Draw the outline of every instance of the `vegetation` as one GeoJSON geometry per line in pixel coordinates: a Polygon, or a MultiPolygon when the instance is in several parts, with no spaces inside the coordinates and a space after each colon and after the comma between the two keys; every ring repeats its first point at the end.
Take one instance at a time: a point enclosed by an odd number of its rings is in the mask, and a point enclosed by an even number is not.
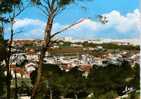
{"type": "Polygon", "coordinates": [[[98,97],[103,94],[107,94],[106,93],[111,91],[115,92],[119,95],[121,95],[125,94],[121,92],[125,89],[125,85],[126,86],[128,82],[126,82],[126,79],[133,76],[133,72],[131,67],[129,63],[125,61],[124,60],[120,66],[111,64],[107,65],[109,66],[104,67],[100,67],[94,66],[94,67],[91,72],[89,76],[90,80],[90,82],[94,82],[96,83],[92,83],[92,87],[95,93],[95,96],[98,97]],[[98,90],[99,89],[101,90],[98,90]]]}
{"type": "Polygon", "coordinates": [[[6,92],[5,93],[6,81],[5,83],[6,79],[6,78],[4,74],[4,66],[0,65],[0,89],[1,89],[0,93],[0,97],[4,96],[6,92]]]}
{"type": "MultiPolygon", "coordinates": [[[[14,34],[16,33],[13,26],[14,26],[15,20],[16,17],[22,13],[25,8],[24,5],[24,1],[20,0],[1,0],[0,3],[0,17],[1,27],[0,27],[1,29],[0,38],[4,39],[4,37],[3,37],[5,32],[4,29],[5,24],[8,24],[10,28],[9,29],[11,30],[7,32],[9,32],[10,38],[7,40],[10,42],[6,42],[9,44],[4,44],[3,42],[3,49],[2,49],[5,53],[4,52],[4,56],[3,60],[5,61],[6,65],[6,69],[7,75],[6,79],[7,87],[7,99],[10,99],[11,93],[11,87],[10,89],[11,83],[11,75],[9,67],[10,65],[10,58],[12,54],[12,46],[14,34]]],[[[15,99],[17,99],[18,98],[16,90],[18,89],[16,87],[15,94],[15,99]]],[[[17,80],[16,77],[16,73],[15,76],[15,80],[17,80]]],[[[17,85],[15,82],[15,86],[17,85]]]]}
{"type": "MultiPolygon", "coordinates": [[[[136,74],[129,63],[127,61],[123,61],[121,65],[119,65],[109,64],[109,65],[105,67],[99,66],[93,66],[93,67],[90,72],[90,73],[87,78],[83,77],[82,74],[84,72],[79,71],[78,68],[79,67],[76,67],[67,72],[60,70],[59,66],[48,64],[44,65],[43,68],[43,73],[41,82],[40,87],[38,90],[38,96],[43,96],[45,99],[51,97],[53,97],[49,99],[59,99],[60,95],[61,96],[68,98],[81,99],[86,99],[89,94],[93,93],[93,97],[96,99],[113,99],[118,96],[124,95],[127,92],[122,92],[124,91],[126,86],[130,87],[133,86],[134,83],[131,81],[139,82],[139,79],[134,79],[136,74]],[[127,81],[128,78],[132,78],[132,79],[127,81]]],[[[36,78],[36,73],[35,72],[32,76],[32,81],[33,83],[36,78]]],[[[139,90],[139,83],[134,86],[135,90],[139,90]]]]}
{"type": "MultiPolygon", "coordinates": [[[[19,32],[15,31],[14,28],[15,18],[22,13],[27,6],[26,5],[24,0],[0,0],[0,87],[1,91],[0,92],[0,96],[4,96],[6,94],[6,99],[10,99],[12,95],[11,93],[14,92],[14,99],[18,99],[18,94],[28,92],[32,99],[48,99],[46,98],[54,99],[58,99],[62,97],[66,97],[78,99],[86,99],[87,96],[92,93],[94,98],[99,99],[114,98],[119,95],[124,95],[123,91],[125,86],[134,87],[136,91],[130,92],[132,99],[135,98],[135,93],[139,88],[139,66],[137,63],[132,69],[128,61],[123,61],[122,66],[110,64],[106,67],[100,67],[94,66],[87,78],[82,77],[82,72],[78,70],[78,67],[72,68],[69,72],[61,71],[58,66],[54,65],[47,64],[47,65],[43,64],[43,60],[45,56],[46,51],[49,51],[51,46],[54,42],[53,38],[57,35],[66,30],[70,28],[76,24],[81,23],[79,22],[73,23],[73,24],[55,33],[52,33],[52,29],[55,18],[64,8],[70,4],[78,0],[29,0],[30,4],[32,2],[35,7],[38,7],[45,16],[46,20],[46,24],[44,32],[44,43],[39,50],[40,52],[39,58],[38,67],[31,75],[31,81],[23,78],[19,80],[16,76],[16,68],[14,69],[15,77],[13,80],[11,76],[11,72],[9,68],[10,64],[10,58],[12,54],[12,48],[13,38],[15,34],[19,32]],[[4,25],[8,25],[10,30],[9,33],[10,37],[7,42],[4,38],[5,29],[7,29],[4,25]],[[8,72],[5,78],[4,71],[8,72]],[[12,85],[16,86],[13,88],[11,88],[11,84],[12,85]],[[3,64],[4,61],[6,64],[4,67],[3,64]],[[6,86],[6,92],[5,91],[6,86]],[[12,80],[12,84],[11,83],[12,80]]],[[[85,42],[83,45],[85,47],[93,46],[92,47],[98,46],[102,46],[106,49],[114,49],[135,50],[139,50],[139,46],[121,46],[113,44],[93,44],[85,42]]],[[[69,42],[65,42],[61,47],[69,47],[71,43],[69,42]]],[[[19,64],[17,63],[17,67],[21,67],[27,61],[24,61],[19,64]]],[[[30,43],[25,45],[27,47],[34,46],[30,43]]],[[[80,51],[83,49],[74,49],[69,50],[72,51],[78,50],[80,51]]],[[[107,23],[106,20],[103,24],[107,23]]]]}
{"type": "Polygon", "coordinates": [[[119,45],[111,43],[95,44],[93,43],[84,42],[83,45],[85,47],[92,47],[101,46],[106,49],[112,49],[116,50],[114,49],[125,50],[140,50],[140,47],[139,46],[127,45],[119,45]]]}
{"type": "Polygon", "coordinates": [[[66,48],[71,46],[71,42],[63,42],[63,45],[58,46],[61,48],[66,48]]]}
{"type": "Polygon", "coordinates": [[[52,33],[52,29],[55,18],[63,9],[64,11],[64,8],[75,1],[76,0],[32,0],[32,2],[38,6],[41,10],[42,13],[47,17],[46,24],[44,32],[44,40],[45,42],[42,47],[40,51],[39,61],[37,74],[37,78],[33,87],[33,89],[31,99],[35,99],[37,92],[38,87],[39,87],[42,74],[42,72],[43,60],[45,56],[45,52],[52,46],[49,46],[53,44],[53,38],[57,35],[68,29],[77,24],[81,22],[81,20],[78,22],[74,23],[67,27],[55,33],[52,33]]]}

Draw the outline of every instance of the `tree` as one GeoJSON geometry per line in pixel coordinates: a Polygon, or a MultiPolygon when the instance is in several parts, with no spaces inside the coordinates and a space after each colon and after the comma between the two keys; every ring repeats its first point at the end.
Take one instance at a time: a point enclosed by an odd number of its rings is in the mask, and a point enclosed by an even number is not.
{"type": "MultiPolygon", "coordinates": [[[[86,98],[89,93],[89,87],[87,85],[87,78],[86,80],[83,76],[82,78],[82,72],[78,70],[78,67],[76,67],[72,68],[69,72],[66,72],[60,69],[59,66],[55,65],[48,64],[44,64],[42,70],[42,82],[40,82],[40,87],[38,87],[38,91],[37,93],[40,98],[43,98],[48,99],[46,98],[53,99],[60,99],[61,95],[63,97],[69,98],[73,98],[77,99],[82,98],[86,98]]],[[[32,74],[31,79],[33,84],[36,78],[37,73],[35,70],[32,74]]]]}
{"type": "Polygon", "coordinates": [[[126,94],[124,93],[123,92],[125,88],[128,84],[128,83],[127,79],[133,77],[134,73],[131,67],[131,66],[128,61],[122,61],[122,64],[121,65],[109,64],[107,65],[109,66],[103,67],[93,66],[93,68],[90,73],[88,77],[89,83],[90,81],[89,85],[92,89],[90,90],[94,93],[95,97],[97,97],[100,99],[102,99],[98,97],[102,96],[100,95],[108,94],[106,93],[111,91],[115,93],[116,91],[116,94],[121,95],[126,94]]]}
{"type": "Polygon", "coordinates": [[[133,79],[129,81],[128,86],[133,88],[133,92],[132,90],[130,98],[133,99],[137,99],[135,98],[136,96],[136,91],[139,90],[140,90],[140,65],[137,63],[135,63],[133,68],[134,74],[133,78],[131,78],[133,79]]]}
{"type": "MultiPolygon", "coordinates": [[[[5,48],[6,51],[7,49],[5,56],[4,54],[4,59],[6,64],[7,78],[6,83],[7,81],[7,99],[10,99],[10,84],[11,86],[10,71],[9,67],[10,65],[10,58],[12,54],[12,47],[13,37],[15,33],[14,28],[13,30],[13,26],[15,22],[15,18],[22,13],[25,8],[25,6],[23,6],[23,1],[21,0],[1,0],[0,3],[0,16],[1,14],[0,18],[2,22],[2,24],[7,23],[11,24],[10,25],[10,36],[9,41],[7,45],[8,46],[4,46],[5,48]]],[[[4,29],[3,29],[4,27],[2,27],[3,33],[1,33],[2,37],[4,33],[4,29]]],[[[17,98],[16,91],[15,93],[15,98],[17,98]]],[[[16,81],[16,78],[15,79],[16,81]]],[[[16,86],[16,83],[15,84],[16,86]]]]}
{"type": "Polygon", "coordinates": [[[37,78],[33,88],[32,93],[31,99],[35,99],[35,96],[37,92],[38,87],[40,83],[42,72],[43,58],[44,60],[45,54],[45,53],[53,42],[52,39],[53,37],[62,32],[70,28],[76,24],[78,24],[84,20],[80,20],[80,21],[73,24],[55,33],[53,33],[51,32],[54,20],[56,15],[60,13],[65,7],[67,5],[68,5],[74,1],[76,0],[32,0],[33,3],[38,5],[38,9],[39,7],[43,13],[47,18],[47,20],[44,33],[44,40],[45,42],[41,49],[39,59],[38,69],[37,74],[37,78]]]}
{"type": "Polygon", "coordinates": [[[0,89],[1,89],[0,93],[0,97],[2,97],[5,93],[5,89],[6,83],[5,82],[6,78],[4,74],[4,65],[3,67],[0,63],[0,89]]]}
{"type": "MultiPolygon", "coordinates": [[[[65,86],[63,87],[67,90],[64,91],[68,92],[66,93],[66,97],[70,98],[79,99],[84,99],[88,96],[89,92],[89,87],[87,86],[87,82],[88,83],[86,78],[82,76],[82,72],[77,68],[79,67],[75,67],[73,68],[68,72],[66,72],[62,75],[64,75],[65,79],[64,83],[66,83],[66,87],[62,82],[62,86],[65,86]]],[[[63,90],[65,89],[61,89],[63,90]]]]}
{"type": "MultiPolygon", "coordinates": [[[[4,40],[3,36],[4,30],[3,24],[9,22],[9,20],[4,18],[3,15],[4,14],[11,11],[12,10],[11,5],[14,4],[10,1],[6,0],[2,0],[1,2],[0,0],[0,6],[1,10],[0,8],[0,13],[1,17],[0,15],[1,19],[1,25],[2,23],[1,28],[2,32],[1,30],[1,35],[0,35],[3,40],[4,40]]],[[[10,99],[10,78],[9,65],[8,60],[7,62],[8,57],[7,59],[8,53],[6,50],[6,46],[4,46],[2,50],[6,51],[7,52],[3,54],[5,55],[1,55],[5,57],[1,57],[4,58],[2,59],[6,61],[6,63],[8,63],[7,66],[7,80],[6,78],[7,86],[7,99],[10,99]]],[[[4,45],[4,44],[5,43],[1,44],[4,45]]]]}
{"type": "MultiPolygon", "coordinates": [[[[60,77],[61,77],[62,72],[58,66],[56,65],[48,64],[44,64],[42,70],[42,74],[41,81],[43,82],[40,82],[40,87],[39,85],[37,92],[37,96],[35,97],[39,97],[41,98],[49,96],[48,97],[50,96],[51,97],[55,96],[52,91],[54,91],[54,85],[56,80],[60,77]]],[[[37,70],[36,70],[32,72],[31,75],[31,80],[32,84],[34,84],[37,78],[37,70]]]]}
{"type": "Polygon", "coordinates": [[[130,86],[131,84],[136,90],[140,89],[140,65],[137,63],[136,63],[133,68],[134,73],[134,77],[133,78],[130,82],[130,86]]]}
{"type": "MultiPolygon", "coordinates": [[[[7,54],[4,44],[5,46],[5,43],[3,37],[3,28],[4,27],[0,26],[0,89],[1,89],[0,93],[0,97],[2,97],[4,94],[4,88],[6,85],[5,81],[6,79],[6,78],[4,74],[4,66],[1,64],[6,57],[6,52],[7,54]]],[[[1,21],[1,23],[2,23],[2,22],[1,21]]]]}

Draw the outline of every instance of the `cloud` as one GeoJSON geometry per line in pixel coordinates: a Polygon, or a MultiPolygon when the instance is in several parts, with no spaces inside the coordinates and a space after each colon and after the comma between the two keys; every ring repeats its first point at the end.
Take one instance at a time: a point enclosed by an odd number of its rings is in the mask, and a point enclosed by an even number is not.
{"type": "MultiPolygon", "coordinates": [[[[114,10],[108,13],[104,13],[103,15],[107,17],[108,21],[108,23],[107,24],[103,24],[98,21],[93,20],[89,19],[83,19],[84,21],[79,24],[78,24],[66,31],[59,35],[60,36],[70,36],[77,39],[87,39],[104,38],[110,38],[114,39],[119,38],[123,39],[134,38],[138,38],[139,36],[139,27],[141,14],[139,10],[140,9],[135,9],[134,11],[126,14],[127,15],[123,15],[118,11],[114,10]]],[[[23,28],[26,30],[26,36],[24,37],[31,38],[43,38],[43,35],[45,24],[46,23],[38,19],[32,19],[26,18],[24,19],[17,19],[15,24],[14,26],[16,29],[23,28]]],[[[53,33],[56,32],[69,25],[70,24],[63,25],[65,24],[57,23],[58,22],[54,23],[52,31],[53,33]]]]}
{"type": "MultiPolygon", "coordinates": [[[[14,26],[15,30],[18,31],[22,31],[20,30],[24,31],[24,33],[18,34],[15,35],[15,38],[20,39],[41,39],[43,38],[45,25],[46,23],[38,19],[25,18],[23,19],[16,19],[14,26]]],[[[55,23],[54,22],[52,31],[53,33],[56,32],[64,27],[65,26],[58,23],[55,23]]]]}
{"type": "Polygon", "coordinates": [[[23,19],[16,19],[14,26],[14,29],[17,31],[23,31],[23,33],[17,34],[15,36],[16,39],[39,39],[43,38],[43,35],[45,24],[46,23],[38,19],[25,18],[23,19]]]}
{"type": "Polygon", "coordinates": [[[109,13],[103,15],[107,16],[107,17],[109,20],[109,25],[108,23],[109,26],[114,28],[118,31],[123,33],[131,31],[136,31],[138,28],[138,21],[139,23],[141,13],[140,13],[138,9],[135,9],[133,13],[129,13],[125,16],[121,15],[120,12],[116,11],[113,11],[109,13]]]}
{"type": "Polygon", "coordinates": [[[67,32],[69,32],[77,38],[79,38],[81,36],[87,37],[89,38],[93,38],[91,39],[99,37],[102,38],[114,38],[112,39],[119,38],[117,39],[122,38],[135,38],[139,37],[139,27],[141,15],[140,11],[137,9],[136,9],[132,12],[128,13],[125,15],[121,15],[121,13],[115,10],[112,10],[114,11],[107,13],[102,14],[107,17],[108,21],[108,23],[107,24],[103,24],[98,21],[96,21],[89,19],[85,19],[82,23],[77,25],[72,28],[73,29],[67,32]],[[77,33],[80,34],[77,36],[76,32],[77,33]]]}
{"type": "Polygon", "coordinates": [[[32,19],[27,18],[23,19],[16,19],[14,26],[15,29],[25,27],[30,25],[35,26],[44,26],[45,25],[44,22],[40,21],[42,20],[36,19],[32,19]]]}
{"type": "Polygon", "coordinates": [[[108,21],[108,23],[106,24],[101,24],[100,22],[94,21],[90,19],[84,19],[86,20],[82,22],[82,23],[75,26],[74,29],[81,29],[85,28],[93,30],[95,32],[101,31],[112,28],[119,32],[123,33],[137,30],[138,29],[139,21],[140,23],[140,18],[141,14],[137,8],[133,13],[129,13],[125,16],[121,15],[120,12],[119,12],[115,10],[111,11],[113,12],[102,14],[107,17],[108,21]]]}

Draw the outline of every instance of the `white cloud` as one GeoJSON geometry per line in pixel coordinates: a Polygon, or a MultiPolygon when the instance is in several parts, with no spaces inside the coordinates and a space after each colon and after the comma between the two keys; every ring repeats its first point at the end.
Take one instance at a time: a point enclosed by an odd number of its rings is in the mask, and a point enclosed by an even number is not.
{"type": "Polygon", "coordinates": [[[139,10],[135,9],[133,13],[129,13],[125,16],[121,15],[120,12],[116,11],[113,11],[109,13],[103,15],[107,16],[107,17],[109,20],[109,25],[108,23],[109,26],[114,28],[118,31],[123,33],[131,31],[133,31],[137,30],[138,26],[138,23],[140,18],[141,12],[140,14],[139,10]]]}
{"type": "MultiPolygon", "coordinates": [[[[113,36],[117,36],[122,37],[123,34],[124,36],[124,38],[128,38],[130,34],[130,37],[136,35],[136,36],[139,35],[139,31],[137,31],[139,27],[141,14],[138,9],[135,9],[131,14],[131,12],[125,15],[123,15],[119,12],[115,10],[114,10],[111,12],[103,14],[104,15],[107,17],[109,22],[107,24],[103,24],[98,21],[96,21],[89,19],[84,19],[84,21],[79,24],[75,25],[75,26],[68,30],[63,33],[62,32],[63,36],[71,36],[77,38],[93,38],[98,36],[99,37],[102,36],[103,38],[108,36],[112,38],[113,36]],[[104,33],[99,35],[98,33],[104,33]],[[114,34],[111,32],[115,32],[114,34]],[[68,34],[65,34],[66,33],[68,34]]],[[[45,24],[46,23],[38,19],[30,19],[26,18],[24,19],[17,19],[15,25],[14,25],[16,29],[23,27],[36,26],[36,28],[29,29],[28,36],[29,37],[34,38],[43,37],[44,28],[45,24]]],[[[59,23],[54,23],[52,33],[56,32],[67,26],[69,25],[63,25],[59,23]]]]}
{"type": "Polygon", "coordinates": [[[80,29],[87,28],[89,31],[89,29],[93,31],[93,32],[102,31],[107,29],[112,28],[118,31],[118,32],[127,33],[125,32],[135,31],[137,30],[140,20],[141,13],[140,13],[138,9],[135,9],[133,13],[129,13],[125,16],[121,15],[120,12],[113,10],[112,12],[103,14],[105,16],[106,16],[109,22],[106,24],[102,24],[99,22],[88,19],[84,19],[86,20],[84,21],[80,24],[76,25],[73,29],[80,29]]]}
{"type": "Polygon", "coordinates": [[[108,37],[112,38],[112,37],[120,39],[118,38],[138,38],[139,36],[139,27],[141,16],[140,10],[136,9],[132,12],[128,13],[125,15],[123,15],[119,12],[115,10],[114,10],[111,12],[103,14],[105,16],[106,16],[109,22],[107,24],[103,24],[98,21],[94,21],[90,19],[86,19],[80,24],[78,24],[72,28],[72,30],[68,31],[77,37],[81,36],[82,37],[87,37],[91,38],[98,37],[108,37]],[[99,34],[100,33],[102,34],[99,34]],[[77,35],[79,36],[76,36],[77,35]]]}
{"type": "Polygon", "coordinates": [[[89,19],[83,19],[83,22],[74,26],[72,29],[78,29],[85,28],[89,28],[95,31],[96,29],[97,31],[98,23],[95,22],[89,19]]]}
{"type": "Polygon", "coordinates": [[[32,19],[26,18],[24,19],[16,19],[14,26],[17,30],[17,28],[25,27],[30,25],[39,26],[44,26],[45,25],[44,22],[40,21],[42,20],[36,19],[32,19]]]}

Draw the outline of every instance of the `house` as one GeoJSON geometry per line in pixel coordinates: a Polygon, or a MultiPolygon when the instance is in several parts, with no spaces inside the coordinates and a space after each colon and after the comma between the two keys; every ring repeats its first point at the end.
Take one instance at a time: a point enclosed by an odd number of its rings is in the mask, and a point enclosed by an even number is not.
{"type": "Polygon", "coordinates": [[[74,44],[76,43],[72,44],[71,43],[71,47],[83,47],[83,45],[81,44],[74,44]]]}
{"type": "Polygon", "coordinates": [[[30,62],[30,63],[27,64],[26,63],[25,68],[28,73],[30,73],[36,69],[37,68],[37,64],[35,63],[30,62]]]}
{"type": "MultiPolygon", "coordinates": [[[[25,78],[29,77],[27,75],[27,73],[24,68],[18,67],[16,67],[16,64],[12,64],[9,66],[12,77],[13,78],[15,78],[15,72],[17,77],[17,78],[21,78],[21,77],[25,78]]],[[[5,71],[4,74],[7,75],[7,71],[5,71]]]]}

